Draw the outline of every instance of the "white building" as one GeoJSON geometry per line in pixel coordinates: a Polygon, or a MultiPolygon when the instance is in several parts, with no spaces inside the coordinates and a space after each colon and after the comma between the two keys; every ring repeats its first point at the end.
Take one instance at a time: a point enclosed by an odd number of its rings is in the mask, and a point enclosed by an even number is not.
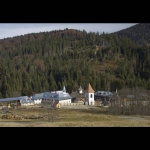
{"type": "Polygon", "coordinates": [[[72,103],[71,102],[72,97],[69,95],[70,94],[66,92],[66,90],[65,85],[62,90],[63,91],[59,91],[47,92],[44,93],[44,97],[42,102],[45,103],[43,102],[48,102],[53,103],[55,100],[55,103],[59,103],[63,105],[64,104],[72,103]]]}
{"type": "Polygon", "coordinates": [[[30,98],[26,96],[26,97],[20,100],[21,105],[24,106],[34,105],[34,101],[32,100],[30,99],[32,98],[30,98]]]}
{"type": "Polygon", "coordinates": [[[47,92],[43,93],[35,94],[31,97],[31,100],[34,101],[34,104],[41,104],[43,102],[53,102],[55,99],[55,102],[62,104],[72,103],[71,102],[72,97],[66,92],[66,90],[65,85],[62,90],[63,91],[55,91],[47,92]]]}
{"type": "Polygon", "coordinates": [[[37,93],[39,94],[34,94],[31,98],[31,100],[35,101],[34,102],[34,104],[41,104],[42,100],[44,97],[44,93],[37,93]]]}
{"type": "Polygon", "coordinates": [[[85,91],[85,100],[86,98],[85,104],[88,105],[95,105],[94,96],[94,92],[95,92],[92,88],[90,84],[90,82],[87,86],[87,89],[85,91]]]}
{"type": "Polygon", "coordinates": [[[34,105],[32,100],[27,96],[22,96],[18,97],[6,98],[0,99],[0,103],[8,103],[10,108],[10,104],[12,104],[16,103],[17,106],[27,105],[25,106],[30,105],[34,105]]]}

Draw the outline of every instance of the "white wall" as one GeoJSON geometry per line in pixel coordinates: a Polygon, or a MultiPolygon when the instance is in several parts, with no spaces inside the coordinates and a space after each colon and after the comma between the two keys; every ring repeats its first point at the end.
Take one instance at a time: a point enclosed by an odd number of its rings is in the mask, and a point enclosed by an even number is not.
{"type": "Polygon", "coordinates": [[[60,100],[59,102],[60,104],[64,104],[71,103],[71,99],[66,99],[68,100],[60,100]]]}
{"type": "Polygon", "coordinates": [[[42,100],[43,99],[36,99],[35,101],[34,99],[34,104],[41,104],[42,100]]]}
{"type": "Polygon", "coordinates": [[[88,105],[95,105],[94,97],[94,93],[85,93],[86,101],[88,101],[88,105]]]}
{"type": "Polygon", "coordinates": [[[79,94],[82,94],[84,92],[81,90],[79,90],[79,94]]]}
{"type": "MultiPolygon", "coordinates": [[[[62,104],[66,104],[71,103],[71,99],[66,99],[68,100],[60,100],[59,103],[62,104]]],[[[41,104],[42,100],[43,99],[36,99],[35,101],[34,99],[34,104],[41,104]]],[[[52,103],[52,100],[44,100],[46,103],[46,101],[50,102],[51,101],[52,103]]],[[[26,103],[24,104],[21,105],[31,105],[26,103]]]]}
{"type": "Polygon", "coordinates": [[[34,105],[34,103],[23,103],[20,105],[25,106],[34,105]]]}

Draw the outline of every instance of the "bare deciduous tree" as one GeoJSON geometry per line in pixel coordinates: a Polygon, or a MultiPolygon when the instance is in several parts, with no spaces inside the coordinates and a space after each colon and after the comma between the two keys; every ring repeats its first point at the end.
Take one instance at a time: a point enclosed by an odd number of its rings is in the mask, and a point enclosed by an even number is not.
{"type": "Polygon", "coordinates": [[[114,96],[110,98],[109,112],[110,114],[114,114],[121,115],[121,114],[126,115],[150,115],[150,108],[150,91],[144,89],[139,87],[135,87],[137,88],[129,89],[123,89],[119,91],[118,92],[119,97],[114,96]]]}
{"type": "Polygon", "coordinates": [[[47,100],[43,102],[42,103],[43,109],[44,107],[47,111],[47,115],[48,121],[52,121],[53,123],[54,119],[59,118],[59,107],[57,107],[58,102],[57,104],[54,100],[54,99],[50,100],[47,100]]]}

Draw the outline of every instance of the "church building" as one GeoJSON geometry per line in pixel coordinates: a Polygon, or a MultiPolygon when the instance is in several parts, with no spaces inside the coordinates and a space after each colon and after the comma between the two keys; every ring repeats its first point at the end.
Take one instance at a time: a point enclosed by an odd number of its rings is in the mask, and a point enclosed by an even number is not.
{"type": "Polygon", "coordinates": [[[94,92],[95,92],[91,86],[90,83],[87,85],[87,89],[84,91],[85,95],[85,104],[88,105],[95,105],[94,96],[94,92]]]}

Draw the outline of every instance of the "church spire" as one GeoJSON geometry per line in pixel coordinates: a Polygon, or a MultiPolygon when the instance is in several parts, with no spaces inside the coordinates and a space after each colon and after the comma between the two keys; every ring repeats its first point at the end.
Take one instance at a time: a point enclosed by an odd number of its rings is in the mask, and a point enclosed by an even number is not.
{"type": "Polygon", "coordinates": [[[65,92],[66,92],[66,90],[65,86],[64,86],[62,91],[65,92]]]}
{"type": "Polygon", "coordinates": [[[94,93],[95,92],[91,86],[90,83],[87,85],[87,89],[84,91],[87,93],[94,93]]]}
{"type": "Polygon", "coordinates": [[[78,91],[79,89],[79,94],[82,94],[83,92],[83,88],[82,90],[81,84],[79,88],[78,91]]]}

